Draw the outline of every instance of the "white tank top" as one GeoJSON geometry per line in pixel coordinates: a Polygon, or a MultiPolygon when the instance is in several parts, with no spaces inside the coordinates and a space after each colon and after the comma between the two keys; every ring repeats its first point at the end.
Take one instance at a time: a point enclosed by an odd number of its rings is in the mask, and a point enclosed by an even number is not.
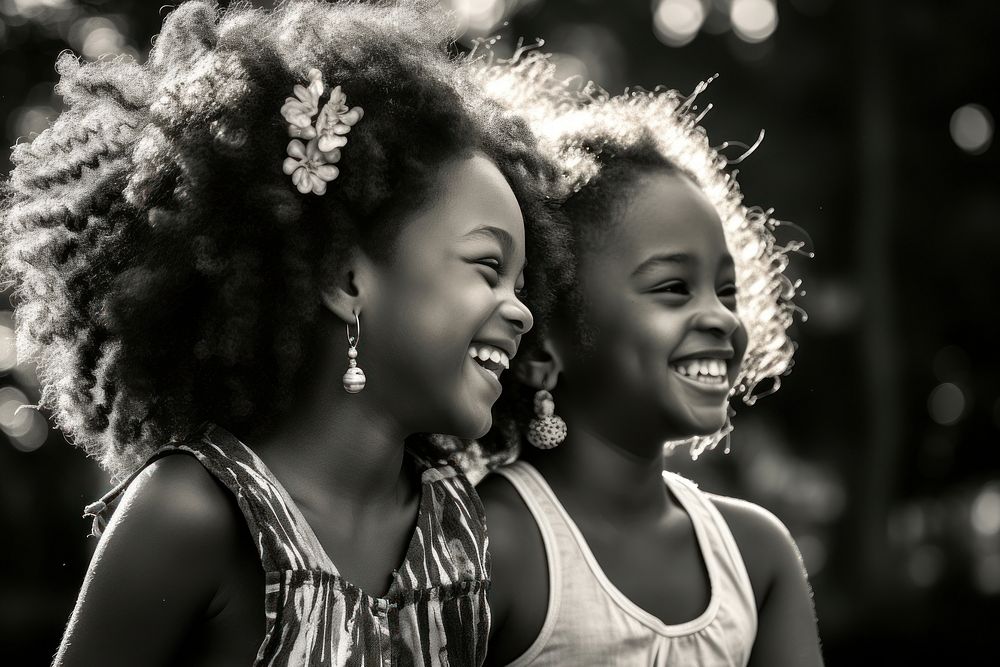
{"type": "Polygon", "coordinates": [[[669,625],[629,600],[605,575],[578,528],[541,475],[529,463],[519,461],[496,471],[512,483],[533,515],[544,541],[549,575],[548,613],[536,641],[509,667],[584,666],[671,666],[726,667],[747,665],[758,628],[756,602],[742,557],[726,521],[708,497],[692,481],[665,471],[664,482],[691,519],[710,582],[710,603],[700,616],[684,623],[669,625]]]}

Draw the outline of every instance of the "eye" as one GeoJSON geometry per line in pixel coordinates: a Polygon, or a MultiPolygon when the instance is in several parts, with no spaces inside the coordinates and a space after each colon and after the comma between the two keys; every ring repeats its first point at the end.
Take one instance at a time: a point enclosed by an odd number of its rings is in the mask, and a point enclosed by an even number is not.
{"type": "Polygon", "coordinates": [[[495,287],[499,280],[502,270],[502,261],[495,257],[487,257],[474,260],[473,263],[486,269],[485,275],[489,283],[495,287]]]}
{"type": "Polygon", "coordinates": [[[676,295],[681,295],[685,296],[689,294],[688,288],[685,282],[680,280],[672,280],[661,283],[648,291],[652,293],[676,295]]]}
{"type": "Polygon", "coordinates": [[[728,284],[718,289],[717,296],[721,299],[735,301],[737,296],[738,291],[735,284],[728,284]]]}

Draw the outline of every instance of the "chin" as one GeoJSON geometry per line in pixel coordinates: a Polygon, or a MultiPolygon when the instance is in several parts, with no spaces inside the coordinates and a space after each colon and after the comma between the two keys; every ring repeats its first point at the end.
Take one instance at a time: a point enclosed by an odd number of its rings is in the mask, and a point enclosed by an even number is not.
{"type": "Polygon", "coordinates": [[[723,428],[726,423],[726,411],[724,407],[718,414],[693,415],[690,423],[692,436],[704,436],[714,434],[723,428]]]}
{"type": "Polygon", "coordinates": [[[727,404],[717,407],[705,407],[695,408],[687,405],[680,409],[676,404],[660,406],[664,429],[674,433],[669,439],[685,439],[696,436],[704,436],[713,434],[724,428],[727,418],[727,404]]]}
{"type": "Polygon", "coordinates": [[[477,412],[458,416],[453,423],[454,425],[447,434],[468,440],[480,438],[487,434],[492,426],[492,415],[490,410],[486,410],[484,414],[477,412]]]}

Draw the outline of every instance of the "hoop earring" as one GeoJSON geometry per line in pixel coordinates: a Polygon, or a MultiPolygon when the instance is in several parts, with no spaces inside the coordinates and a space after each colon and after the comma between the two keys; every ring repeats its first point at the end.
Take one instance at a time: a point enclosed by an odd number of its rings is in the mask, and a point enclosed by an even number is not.
{"type": "Polygon", "coordinates": [[[349,359],[349,365],[343,377],[343,387],[349,393],[354,394],[358,393],[364,389],[366,382],[366,377],[364,372],[357,364],[356,360],[358,356],[357,346],[360,341],[360,321],[359,314],[355,312],[357,331],[357,337],[351,335],[349,323],[346,325],[349,347],[347,355],[349,359]]]}
{"type": "Polygon", "coordinates": [[[554,414],[554,400],[550,392],[543,389],[536,392],[534,399],[535,417],[529,422],[526,436],[529,443],[539,449],[551,449],[562,443],[567,435],[567,427],[563,419],[554,414]]]}

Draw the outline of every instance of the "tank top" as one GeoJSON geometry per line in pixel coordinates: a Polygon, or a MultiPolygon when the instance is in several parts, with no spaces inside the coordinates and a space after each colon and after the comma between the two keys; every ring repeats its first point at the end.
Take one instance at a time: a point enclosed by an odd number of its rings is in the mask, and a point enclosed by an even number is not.
{"type": "Polygon", "coordinates": [[[537,639],[510,667],[563,665],[682,666],[715,667],[747,665],[757,630],[757,607],[746,568],[728,525],[710,499],[687,479],[665,471],[664,482],[691,519],[710,583],[710,603],[701,615],[685,623],[669,625],[629,600],[605,575],[581,533],[540,473],[526,462],[519,461],[496,471],[511,482],[532,514],[542,535],[549,575],[548,611],[537,639]]]}
{"type": "MultiPolygon", "coordinates": [[[[257,547],[265,573],[266,630],[254,666],[339,666],[482,665],[489,629],[487,539],[481,502],[468,480],[449,465],[433,466],[418,458],[422,487],[416,526],[401,566],[395,571],[386,597],[373,597],[343,578],[286,490],[263,463],[250,449],[221,427],[210,426],[194,441],[162,447],[149,461],[177,452],[192,455],[235,496],[257,547]]],[[[102,513],[134,478],[135,474],[86,509],[95,519],[95,533],[103,522],[102,513]]]]}

